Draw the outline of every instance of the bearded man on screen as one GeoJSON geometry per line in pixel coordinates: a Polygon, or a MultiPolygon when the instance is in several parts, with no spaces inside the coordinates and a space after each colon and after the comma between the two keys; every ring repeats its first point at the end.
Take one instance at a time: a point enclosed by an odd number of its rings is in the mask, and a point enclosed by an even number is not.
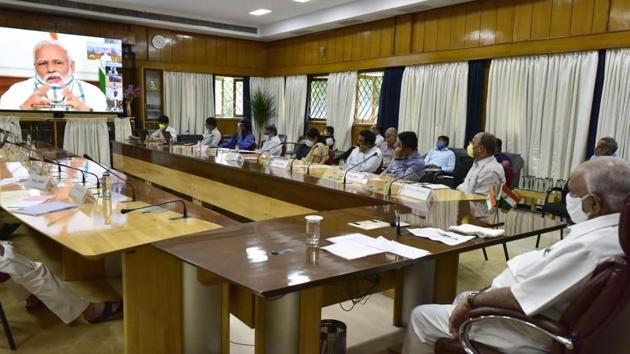
{"type": "Polygon", "coordinates": [[[15,110],[55,110],[78,111],[107,111],[106,95],[97,87],[84,81],[74,79],[75,64],[68,52],[58,41],[50,40],[45,40],[38,43],[33,50],[35,77],[30,79],[13,84],[9,89],[0,99],[0,109],[15,110]]]}

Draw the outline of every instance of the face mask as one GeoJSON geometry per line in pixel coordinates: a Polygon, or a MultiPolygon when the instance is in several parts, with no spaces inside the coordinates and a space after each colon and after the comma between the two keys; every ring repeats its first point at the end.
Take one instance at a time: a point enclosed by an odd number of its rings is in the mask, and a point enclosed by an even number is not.
{"type": "Polygon", "coordinates": [[[263,137],[263,141],[268,141],[270,139],[270,135],[269,134],[265,134],[263,137]]]}
{"type": "Polygon", "coordinates": [[[474,149],[472,143],[470,143],[467,147],[467,155],[472,158],[474,157],[474,151],[473,153],[474,149]]]}
{"type": "Polygon", "coordinates": [[[311,140],[307,140],[305,143],[306,146],[308,147],[312,147],[314,144],[311,140]]]}
{"type": "Polygon", "coordinates": [[[567,211],[571,219],[575,223],[580,223],[588,220],[589,215],[585,213],[582,207],[582,201],[586,198],[590,196],[590,194],[588,194],[582,198],[576,197],[571,196],[570,193],[566,195],[566,199],[567,211]]]}
{"type": "Polygon", "coordinates": [[[167,126],[166,124],[159,124],[159,126],[160,130],[164,130],[167,126]]]}
{"type": "Polygon", "coordinates": [[[438,149],[442,149],[445,145],[446,144],[442,141],[437,141],[436,144],[436,148],[438,149]]]}

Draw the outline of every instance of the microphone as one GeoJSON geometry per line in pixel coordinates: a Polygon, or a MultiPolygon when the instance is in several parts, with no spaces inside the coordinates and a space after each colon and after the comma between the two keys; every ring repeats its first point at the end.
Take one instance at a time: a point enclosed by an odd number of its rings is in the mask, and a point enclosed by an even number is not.
{"type": "Polygon", "coordinates": [[[353,169],[362,164],[371,158],[377,156],[378,154],[379,153],[375,152],[360,162],[356,164],[351,167],[344,173],[343,180],[342,184],[346,184],[346,182],[347,174],[353,169]]]}
{"type": "Polygon", "coordinates": [[[170,200],[172,201],[168,201],[146,206],[134,208],[125,208],[120,210],[121,215],[122,214],[126,214],[133,211],[145,209],[149,208],[163,205],[173,203],[181,203],[183,207],[183,219],[187,218],[187,208],[185,202],[182,200],[170,200]]]}
{"type": "Polygon", "coordinates": [[[393,179],[388,188],[388,192],[387,194],[388,196],[392,194],[391,193],[392,186],[396,181],[407,178],[415,172],[411,171],[409,172],[408,172],[399,177],[393,179]]]}
{"type": "Polygon", "coordinates": [[[60,162],[58,160],[45,157],[44,156],[42,161],[49,163],[55,164],[60,167],[64,167],[70,169],[78,171],[82,173],[82,183],[85,184],[86,182],[86,178],[85,173],[89,174],[95,177],[96,181],[96,187],[100,189],[100,180],[98,176],[94,173],[77,168],[74,167],[60,162]]]}
{"type": "Polygon", "coordinates": [[[83,154],[84,158],[93,162],[113,175],[126,184],[131,188],[132,194],[132,201],[136,201],[136,192],[134,187],[130,182],[125,179],[124,179],[119,175],[113,172],[112,170],[101,164],[96,161],[87,154],[83,154]]]}

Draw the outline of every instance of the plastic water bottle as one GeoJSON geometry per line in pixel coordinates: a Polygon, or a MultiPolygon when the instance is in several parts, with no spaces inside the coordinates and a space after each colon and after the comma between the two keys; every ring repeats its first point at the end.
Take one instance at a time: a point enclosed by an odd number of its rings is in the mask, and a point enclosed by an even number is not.
{"type": "Polygon", "coordinates": [[[104,172],[102,175],[101,187],[102,189],[102,195],[104,200],[111,200],[111,181],[109,172],[104,172]]]}

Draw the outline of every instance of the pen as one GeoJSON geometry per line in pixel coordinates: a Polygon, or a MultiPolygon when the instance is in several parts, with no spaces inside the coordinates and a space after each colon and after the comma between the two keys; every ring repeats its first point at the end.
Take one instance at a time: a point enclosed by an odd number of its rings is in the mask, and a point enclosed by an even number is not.
{"type": "Polygon", "coordinates": [[[448,233],[441,230],[436,231],[441,235],[448,238],[456,240],[460,240],[457,237],[453,236],[448,233]]]}

